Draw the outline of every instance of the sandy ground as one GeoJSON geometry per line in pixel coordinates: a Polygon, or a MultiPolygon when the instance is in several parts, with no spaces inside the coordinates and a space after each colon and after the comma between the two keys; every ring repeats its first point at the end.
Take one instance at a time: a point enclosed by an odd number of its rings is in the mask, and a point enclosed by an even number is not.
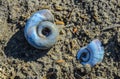
{"type": "Polygon", "coordinates": [[[120,28],[118,27],[119,28],[106,29],[106,28],[118,25],[119,27],[120,25],[120,0],[0,0],[0,79],[120,79],[120,28]],[[49,9],[53,14],[55,18],[55,22],[60,21],[64,22],[64,25],[58,25],[58,27],[62,27],[64,28],[60,30],[60,34],[59,38],[57,42],[51,49],[47,50],[40,50],[36,49],[29,45],[24,36],[24,32],[23,32],[25,24],[28,18],[35,12],[42,9],[49,9]],[[105,53],[104,58],[102,63],[98,64],[92,68],[88,65],[87,64],[84,68],[76,59],[76,55],[78,50],[82,47],[88,44],[91,40],[95,39],[96,38],[97,38],[101,40],[105,49],[105,53]]]}

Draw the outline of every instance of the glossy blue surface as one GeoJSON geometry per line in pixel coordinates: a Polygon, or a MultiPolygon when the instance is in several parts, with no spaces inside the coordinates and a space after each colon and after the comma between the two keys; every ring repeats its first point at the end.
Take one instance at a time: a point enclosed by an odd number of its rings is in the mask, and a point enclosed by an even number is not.
{"type": "Polygon", "coordinates": [[[102,62],[104,55],[104,49],[101,45],[101,42],[97,39],[93,40],[92,42],[89,42],[91,43],[86,46],[80,49],[77,54],[77,59],[81,61],[81,64],[86,65],[86,64],[90,64],[92,66],[96,65],[98,63],[102,62]]]}
{"type": "Polygon", "coordinates": [[[57,40],[58,33],[58,29],[54,23],[54,18],[52,14],[49,10],[45,9],[43,10],[41,10],[33,14],[28,20],[26,24],[24,29],[24,33],[25,37],[29,44],[35,47],[35,48],[42,49],[47,49],[53,46],[57,40]],[[43,29],[44,29],[46,28],[50,30],[51,31],[47,33],[50,33],[49,36],[47,36],[42,33],[43,29]]]}

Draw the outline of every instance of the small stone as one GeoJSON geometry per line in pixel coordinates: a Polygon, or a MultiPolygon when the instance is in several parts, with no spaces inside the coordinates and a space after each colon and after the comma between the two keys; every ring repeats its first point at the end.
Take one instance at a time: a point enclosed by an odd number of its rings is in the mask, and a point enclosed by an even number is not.
{"type": "Polygon", "coordinates": [[[108,14],[104,12],[103,11],[104,18],[107,19],[108,19],[108,14]]]}
{"type": "Polygon", "coordinates": [[[108,39],[104,39],[103,42],[103,44],[107,44],[109,40],[108,39]]]}
{"type": "Polygon", "coordinates": [[[88,73],[91,71],[91,66],[88,64],[86,64],[85,67],[85,72],[88,73]]]}
{"type": "Polygon", "coordinates": [[[72,38],[72,34],[68,29],[66,32],[66,38],[72,38]]]}
{"type": "Polygon", "coordinates": [[[64,60],[58,60],[55,62],[59,64],[60,63],[64,63],[66,61],[64,60]]]}
{"type": "Polygon", "coordinates": [[[58,11],[62,11],[63,9],[61,6],[55,5],[55,9],[58,11]]]}
{"type": "Polygon", "coordinates": [[[93,16],[93,17],[97,23],[102,23],[102,22],[99,18],[98,16],[93,16]]]}
{"type": "Polygon", "coordinates": [[[75,39],[73,39],[70,43],[72,49],[76,49],[78,44],[77,45],[77,40],[75,39]]]}
{"type": "Polygon", "coordinates": [[[60,34],[61,35],[65,34],[64,33],[61,29],[60,34]]]}
{"type": "Polygon", "coordinates": [[[84,66],[82,64],[78,64],[77,66],[76,64],[76,68],[82,68],[84,66]]]}
{"type": "Polygon", "coordinates": [[[78,31],[77,27],[74,27],[73,29],[73,33],[76,33],[78,31]]]}
{"type": "Polygon", "coordinates": [[[56,23],[55,21],[56,25],[64,25],[64,22],[62,21],[56,21],[56,23]]]}
{"type": "Polygon", "coordinates": [[[88,20],[88,19],[87,15],[80,15],[81,18],[87,20],[88,20]]]}
{"type": "Polygon", "coordinates": [[[40,8],[42,9],[50,9],[50,6],[46,5],[45,5],[40,8]]]}

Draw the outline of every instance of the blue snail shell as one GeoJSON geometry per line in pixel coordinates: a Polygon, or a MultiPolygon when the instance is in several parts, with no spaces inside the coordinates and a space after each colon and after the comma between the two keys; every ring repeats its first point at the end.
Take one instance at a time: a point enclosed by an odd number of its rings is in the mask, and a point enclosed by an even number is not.
{"type": "Polygon", "coordinates": [[[58,33],[58,29],[54,23],[54,18],[52,14],[49,10],[45,9],[43,10],[41,10],[33,14],[28,20],[26,24],[24,29],[24,33],[25,37],[29,44],[35,47],[35,48],[42,49],[47,49],[53,46],[57,40],[58,33]]]}
{"type": "Polygon", "coordinates": [[[98,63],[102,62],[104,55],[104,49],[101,45],[101,42],[97,39],[93,40],[92,42],[89,42],[91,43],[86,46],[80,49],[77,54],[77,59],[80,60],[81,60],[81,64],[86,65],[86,64],[90,64],[92,66],[96,65],[98,63]]]}

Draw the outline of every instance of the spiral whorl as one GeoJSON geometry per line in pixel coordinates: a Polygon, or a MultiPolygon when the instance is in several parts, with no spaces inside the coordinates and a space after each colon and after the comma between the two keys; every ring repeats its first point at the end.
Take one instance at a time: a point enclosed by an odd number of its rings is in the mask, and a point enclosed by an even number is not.
{"type": "Polygon", "coordinates": [[[52,14],[49,10],[45,9],[43,10],[41,10],[33,14],[28,20],[25,26],[24,32],[26,40],[27,40],[29,44],[30,44],[36,48],[41,49],[47,49],[53,46],[57,40],[58,33],[58,29],[54,23],[54,18],[52,14]]]}

